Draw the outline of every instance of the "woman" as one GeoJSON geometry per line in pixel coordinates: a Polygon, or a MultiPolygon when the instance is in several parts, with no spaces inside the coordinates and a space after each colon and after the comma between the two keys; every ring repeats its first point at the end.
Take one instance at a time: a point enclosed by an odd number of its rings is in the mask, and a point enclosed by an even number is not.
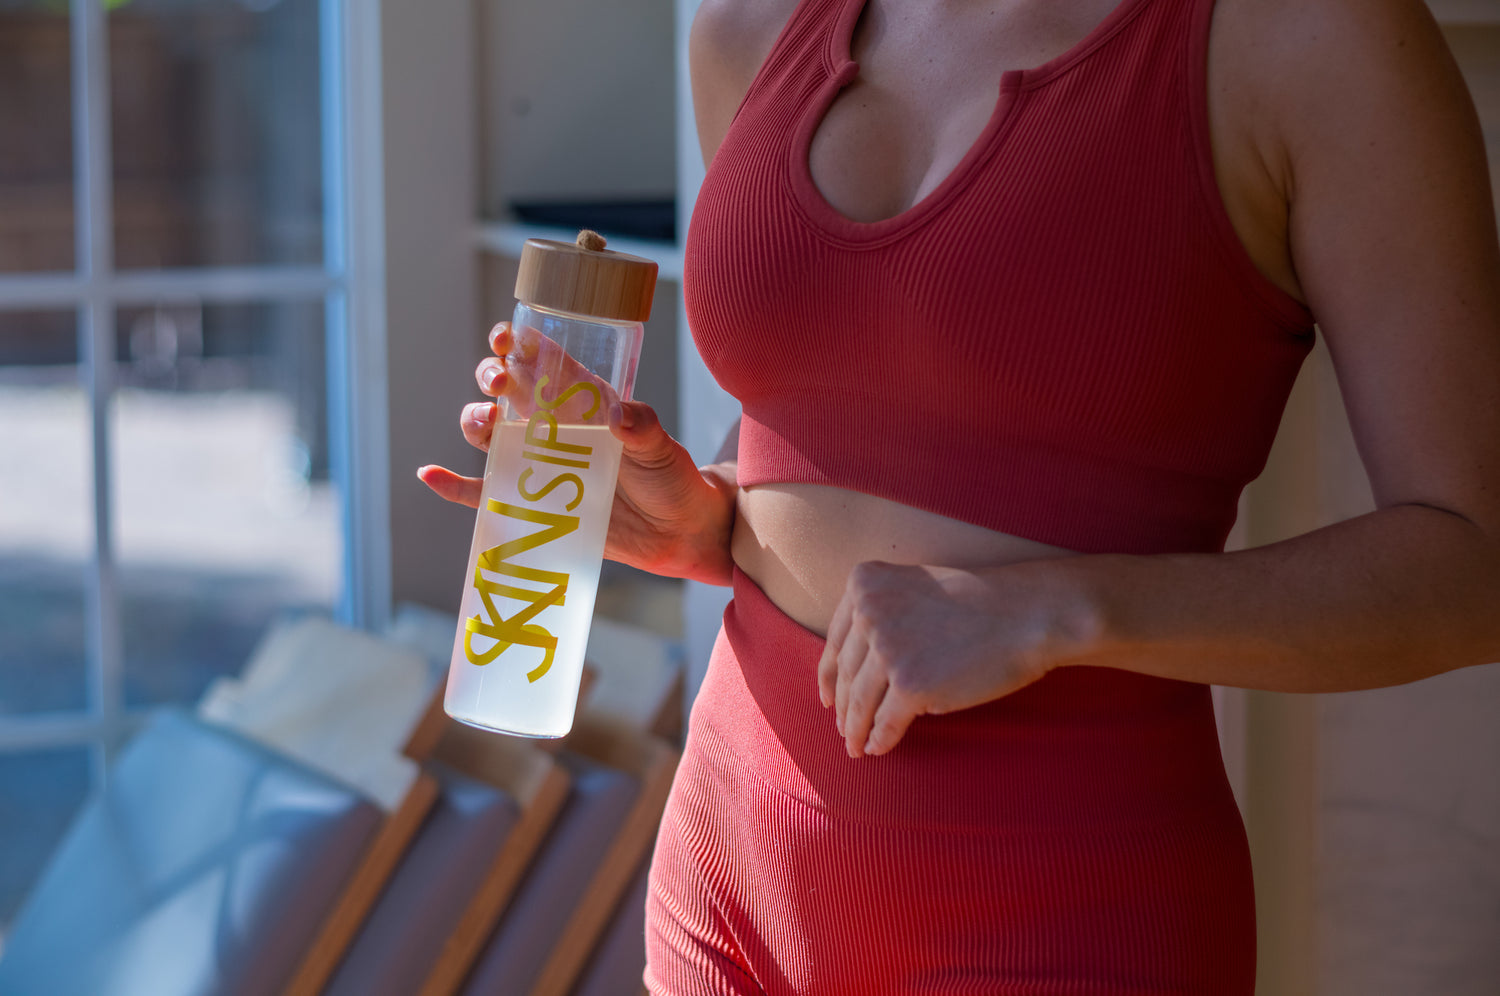
{"type": "MultiPolygon", "coordinates": [[[[626,446],[607,555],[654,572],[734,586],[655,853],[648,913],[648,985],[654,993],[1252,993],[1254,906],[1244,834],[1219,762],[1207,683],[1295,692],[1388,686],[1500,656],[1500,259],[1479,125],[1459,74],[1421,0],[947,0],[705,0],[690,39],[695,106],[708,172],[689,233],[685,287],[694,334],[710,370],[744,405],[737,457],[699,470],[641,403],[618,406],[611,423],[626,446]],[[1259,472],[1316,320],[1329,345],[1379,511],[1262,549],[1222,553],[1240,489],[1259,472]]],[[[521,360],[504,325],[477,374],[485,394],[503,395],[521,360]]],[[[420,476],[444,498],[475,504],[479,482],[427,467],[420,476]]],[[[464,409],[464,436],[484,448],[495,413],[486,403],[464,409]]]]}

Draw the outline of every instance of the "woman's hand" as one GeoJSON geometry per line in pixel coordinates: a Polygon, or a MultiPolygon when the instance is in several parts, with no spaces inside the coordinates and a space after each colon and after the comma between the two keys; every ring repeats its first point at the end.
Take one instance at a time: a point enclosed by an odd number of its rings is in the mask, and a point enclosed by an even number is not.
{"type": "MultiPolygon", "coordinates": [[[[621,402],[606,391],[607,415],[611,432],[623,442],[623,452],[605,551],[606,557],[653,573],[728,585],[732,571],[729,545],[734,513],[733,473],[711,467],[700,472],[685,449],[664,431],[653,409],[641,402],[621,402]]],[[[485,395],[506,399],[522,416],[530,410],[532,393],[541,369],[557,366],[556,345],[529,329],[514,333],[509,322],[497,325],[489,335],[493,355],[476,367],[476,379],[485,395]]],[[[433,464],[418,469],[418,477],[441,498],[478,508],[483,479],[462,476],[433,464]]],[[[497,415],[497,404],[484,402],[464,406],[459,423],[466,441],[487,452],[497,415]]]]}
{"type": "Polygon", "coordinates": [[[1080,648],[1087,629],[1076,620],[1084,619],[1052,585],[1041,584],[1031,563],[983,570],[901,565],[872,561],[855,566],[830,623],[826,646],[817,669],[822,705],[834,708],[836,725],[851,757],[885,753],[894,747],[917,715],[953,712],[999,698],[1036,681],[1080,648]]]}

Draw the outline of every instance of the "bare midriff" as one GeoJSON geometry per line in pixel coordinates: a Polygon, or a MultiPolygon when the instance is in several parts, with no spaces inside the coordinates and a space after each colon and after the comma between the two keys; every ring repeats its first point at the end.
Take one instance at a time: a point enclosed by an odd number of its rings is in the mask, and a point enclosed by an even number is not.
{"type": "Polygon", "coordinates": [[[814,633],[825,634],[853,566],[866,561],[971,568],[995,566],[1069,554],[1073,551],[989,529],[871,495],[828,486],[805,484],[768,484],[739,489],[731,551],[735,564],[789,617],[814,633]]]}

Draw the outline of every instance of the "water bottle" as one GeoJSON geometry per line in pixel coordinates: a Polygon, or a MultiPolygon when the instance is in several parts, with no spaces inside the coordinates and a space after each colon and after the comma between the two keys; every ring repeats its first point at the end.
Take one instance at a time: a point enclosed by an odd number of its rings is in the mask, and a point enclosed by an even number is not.
{"type": "Polygon", "coordinates": [[[611,404],[630,399],[658,266],[651,260],[607,250],[599,235],[585,230],[574,243],[527,239],[521,256],[512,329],[511,387],[498,402],[445,694],[445,710],[452,718],[476,727],[523,736],[553,738],[567,734],[572,724],[622,448],[607,426],[611,404]]]}

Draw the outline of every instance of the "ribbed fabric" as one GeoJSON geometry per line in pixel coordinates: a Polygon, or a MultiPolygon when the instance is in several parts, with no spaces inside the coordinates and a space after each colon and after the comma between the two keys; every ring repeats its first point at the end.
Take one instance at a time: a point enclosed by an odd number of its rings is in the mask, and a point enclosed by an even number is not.
{"type": "Polygon", "coordinates": [[[803,0],[763,65],[706,175],[688,232],[684,284],[690,324],[704,360],[722,386],[742,402],[739,483],[810,482],[863,491],[976,524],[1084,552],[1220,550],[1234,521],[1240,490],[1262,470],[1293,380],[1312,343],[1310,314],[1256,270],[1233,231],[1215,183],[1207,127],[1206,41],[1213,0],[1126,0],[1074,49],[1037,69],[1005,72],[990,122],[963,160],[933,193],[895,218],[866,224],[839,215],[818,192],[808,168],[808,149],[830,103],[858,73],[849,45],[865,0],[803,0]]]}
{"type": "Polygon", "coordinates": [[[1250,996],[1254,988],[1255,934],[1251,873],[1245,836],[1220,759],[1207,687],[1092,667],[1061,670],[1007,698],[953,715],[917,719],[888,755],[851,760],[816,694],[816,665],[824,642],[782,613],[741,573],[690,722],[688,743],[658,837],[647,903],[648,987],[656,995],[765,994],[772,996],[980,996],[1250,996]]]}

